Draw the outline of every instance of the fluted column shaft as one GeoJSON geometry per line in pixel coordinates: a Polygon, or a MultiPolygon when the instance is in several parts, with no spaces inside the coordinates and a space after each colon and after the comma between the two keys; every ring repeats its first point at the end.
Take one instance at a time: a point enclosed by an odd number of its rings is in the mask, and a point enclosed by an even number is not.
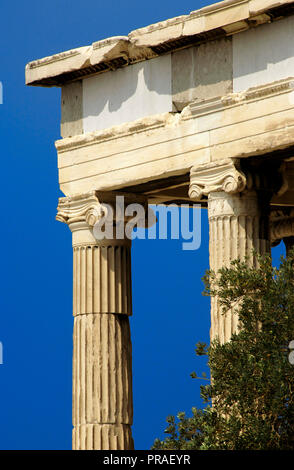
{"type": "MultiPolygon", "coordinates": [[[[284,188],[283,174],[280,170],[280,163],[274,162],[272,166],[267,162],[263,165],[258,166],[254,161],[248,162],[241,167],[240,159],[225,159],[198,165],[191,168],[189,194],[190,198],[194,200],[200,200],[206,195],[208,199],[209,236],[209,246],[210,268],[217,274],[218,270],[224,266],[229,267],[232,260],[247,258],[249,263],[255,265],[258,257],[252,253],[264,254],[270,251],[269,207],[272,194],[284,188]]],[[[238,330],[238,316],[229,310],[224,316],[217,297],[212,297],[211,302],[211,339],[219,338],[222,343],[230,340],[232,334],[238,330]]]]}
{"type": "Polygon", "coordinates": [[[89,449],[120,450],[133,448],[131,429],[133,417],[132,390],[132,349],[128,315],[132,314],[131,295],[131,275],[130,242],[126,241],[117,245],[112,241],[105,240],[98,244],[74,245],[73,263],[74,271],[73,296],[74,328],[73,375],[73,449],[89,449]]]}
{"type": "MultiPolygon", "coordinates": [[[[260,254],[264,254],[270,250],[269,234],[268,227],[268,213],[257,192],[246,190],[242,192],[234,194],[229,194],[224,191],[215,192],[211,192],[208,197],[209,239],[209,246],[210,268],[216,272],[223,266],[229,266],[231,261],[238,258],[241,259],[248,257],[250,263],[254,265],[256,262],[256,258],[253,254],[253,250],[260,254]]],[[[229,340],[232,334],[237,331],[238,316],[230,311],[223,315],[217,298],[211,298],[211,339],[218,337],[222,343],[229,340]]]]}
{"type": "MultiPolygon", "coordinates": [[[[134,448],[131,430],[133,419],[132,384],[132,350],[129,321],[129,317],[132,313],[131,274],[131,242],[122,228],[126,222],[122,208],[117,204],[116,193],[99,193],[94,191],[87,194],[59,200],[57,219],[68,224],[72,233],[73,247],[73,311],[74,319],[73,354],[73,450],[126,450],[134,448]],[[103,231],[102,237],[95,232],[96,226],[106,217],[114,232],[103,231]]],[[[127,195],[127,203],[132,202],[133,195],[127,195]]],[[[145,203],[145,199],[140,202],[145,203]]]]}

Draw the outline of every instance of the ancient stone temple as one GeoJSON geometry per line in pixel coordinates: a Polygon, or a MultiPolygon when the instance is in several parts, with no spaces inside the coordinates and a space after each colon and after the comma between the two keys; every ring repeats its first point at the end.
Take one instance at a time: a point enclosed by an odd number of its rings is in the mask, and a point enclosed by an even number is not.
{"type": "MultiPolygon", "coordinates": [[[[73,449],[132,449],[132,356],[129,321],[132,310],[131,277],[131,242],[127,236],[117,236],[120,216],[115,203],[117,196],[123,194],[128,204],[139,203],[148,211],[148,204],[157,203],[164,204],[197,202],[208,210],[210,233],[210,264],[213,269],[229,264],[232,259],[249,255],[249,262],[255,263],[252,247],[259,253],[268,252],[272,246],[284,238],[287,248],[293,244],[294,225],[294,2],[285,0],[227,0],[172,19],[133,31],[127,36],[117,36],[29,63],[26,68],[26,84],[35,86],[62,87],[61,139],[56,142],[60,188],[65,196],[59,200],[57,219],[67,224],[72,233],[74,266],[73,279],[74,347],[73,362],[73,449]],[[115,235],[98,240],[94,229],[97,223],[111,209],[117,229],[115,235]]],[[[217,300],[211,304],[211,336],[227,341],[236,327],[236,319],[231,315],[221,316],[217,300]]]]}

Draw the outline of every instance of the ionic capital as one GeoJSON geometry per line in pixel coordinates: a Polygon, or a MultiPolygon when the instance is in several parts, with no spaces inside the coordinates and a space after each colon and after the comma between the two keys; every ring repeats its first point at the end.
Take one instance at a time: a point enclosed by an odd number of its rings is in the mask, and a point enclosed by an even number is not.
{"type": "Polygon", "coordinates": [[[132,231],[135,226],[144,228],[152,226],[156,222],[156,218],[152,210],[148,206],[148,200],[144,195],[119,192],[108,192],[92,191],[88,193],[71,197],[60,198],[58,206],[56,219],[68,225],[73,234],[73,246],[82,245],[91,245],[95,244],[112,245],[130,244],[132,231]]]}
{"type": "MultiPolygon", "coordinates": [[[[147,212],[148,203],[147,198],[142,195],[111,191],[113,192],[92,191],[88,193],[69,197],[59,198],[56,220],[66,223],[69,225],[74,223],[81,222],[87,223],[89,227],[93,227],[102,217],[107,217],[108,208],[112,207],[114,219],[122,217],[121,210],[131,204],[140,204],[147,212]]],[[[128,217],[124,215],[125,221],[128,222],[128,217]]]]}
{"type": "Polygon", "coordinates": [[[272,245],[278,244],[282,239],[294,236],[294,209],[288,209],[273,211],[270,216],[270,240],[272,245]]]}
{"type": "Polygon", "coordinates": [[[200,200],[203,196],[207,196],[209,193],[223,191],[229,194],[232,194],[240,192],[244,190],[246,186],[246,178],[244,174],[240,169],[238,160],[228,159],[192,167],[190,174],[190,180],[189,197],[194,200],[200,200]]]}
{"type": "Polygon", "coordinates": [[[95,190],[91,192],[83,195],[79,195],[70,197],[59,198],[59,203],[58,203],[56,220],[63,222],[69,225],[75,223],[82,222],[86,223],[89,227],[93,227],[97,221],[101,219],[106,213],[106,207],[99,200],[97,196],[95,190]]]}

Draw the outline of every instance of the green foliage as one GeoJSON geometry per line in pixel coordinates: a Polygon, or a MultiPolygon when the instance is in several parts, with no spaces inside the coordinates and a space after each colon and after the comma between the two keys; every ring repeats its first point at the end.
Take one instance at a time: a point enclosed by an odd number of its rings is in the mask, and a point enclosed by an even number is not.
{"type": "MultiPolygon", "coordinates": [[[[204,295],[217,296],[224,313],[229,310],[238,315],[239,327],[238,332],[233,335],[230,342],[222,344],[216,339],[208,347],[203,343],[197,343],[196,355],[207,355],[213,381],[200,387],[200,394],[207,408],[202,409],[193,408],[191,418],[182,413],[178,413],[177,420],[172,416],[168,417],[167,438],[162,441],[156,439],[152,449],[202,449],[245,450],[294,449],[294,365],[290,364],[288,357],[289,353],[288,345],[294,338],[294,250],[286,258],[282,258],[279,269],[273,267],[269,256],[258,257],[258,267],[252,267],[246,261],[234,260],[229,268],[222,268],[217,274],[208,270],[203,279],[205,286],[204,295]]],[[[198,378],[194,371],[191,378],[198,378]]]]}

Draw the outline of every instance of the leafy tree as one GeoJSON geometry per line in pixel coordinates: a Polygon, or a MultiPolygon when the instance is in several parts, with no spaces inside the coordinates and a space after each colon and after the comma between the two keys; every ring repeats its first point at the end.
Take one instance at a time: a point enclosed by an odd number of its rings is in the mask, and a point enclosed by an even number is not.
{"type": "MultiPolygon", "coordinates": [[[[238,316],[239,328],[228,343],[222,344],[217,340],[212,341],[209,347],[203,343],[197,343],[196,355],[207,355],[212,377],[211,383],[200,386],[200,393],[206,407],[202,409],[192,408],[192,417],[187,417],[184,412],[178,413],[177,418],[171,416],[167,418],[168,428],[164,431],[169,435],[162,441],[155,439],[153,449],[247,450],[294,449],[294,367],[289,360],[289,342],[294,339],[294,249],[285,260],[282,256],[279,268],[273,267],[270,256],[258,257],[258,267],[251,267],[246,261],[234,260],[229,268],[223,268],[216,273],[208,270],[204,278],[205,290],[203,295],[217,296],[224,313],[229,310],[238,316]]],[[[191,376],[197,378],[195,371],[191,376]]]]}

